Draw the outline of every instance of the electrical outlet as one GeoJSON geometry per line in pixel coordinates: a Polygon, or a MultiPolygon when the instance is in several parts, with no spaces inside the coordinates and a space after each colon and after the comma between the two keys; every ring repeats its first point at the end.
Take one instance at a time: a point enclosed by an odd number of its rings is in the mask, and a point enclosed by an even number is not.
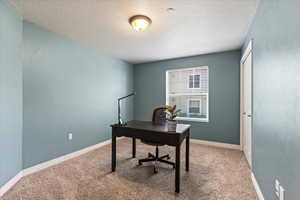
{"type": "Polygon", "coordinates": [[[275,183],[275,193],[278,198],[279,198],[280,194],[279,192],[280,188],[280,184],[278,180],[276,178],[275,183]]]}
{"type": "Polygon", "coordinates": [[[68,140],[72,140],[73,138],[73,134],[72,133],[68,133],[68,140]]]}
{"type": "Polygon", "coordinates": [[[284,194],[285,190],[280,184],[279,189],[279,200],[284,200],[284,194]]]}
{"type": "Polygon", "coordinates": [[[278,198],[278,200],[284,200],[284,194],[285,190],[277,179],[275,181],[275,193],[278,198]]]}

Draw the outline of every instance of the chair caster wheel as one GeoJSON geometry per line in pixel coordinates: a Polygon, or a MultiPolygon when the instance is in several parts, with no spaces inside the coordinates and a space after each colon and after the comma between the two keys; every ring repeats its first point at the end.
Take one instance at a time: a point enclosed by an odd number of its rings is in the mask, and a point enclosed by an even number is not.
{"type": "Polygon", "coordinates": [[[148,153],[148,157],[151,158],[152,156],[152,154],[150,153],[148,153]]]}
{"type": "Polygon", "coordinates": [[[138,166],[141,166],[142,164],[142,162],[138,162],[138,166]]]}
{"type": "Polygon", "coordinates": [[[156,167],[154,167],[154,173],[157,174],[158,172],[158,168],[156,167]]]}

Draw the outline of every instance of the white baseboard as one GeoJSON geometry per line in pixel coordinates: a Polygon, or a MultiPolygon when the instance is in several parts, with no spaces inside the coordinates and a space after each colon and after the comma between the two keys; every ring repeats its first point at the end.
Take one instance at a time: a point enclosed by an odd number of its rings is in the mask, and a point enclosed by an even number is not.
{"type": "Polygon", "coordinates": [[[103,146],[111,143],[111,140],[106,140],[106,141],[90,146],[72,153],[68,154],[65,155],[39,164],[28,168],[23,170],[23,176],[27,176],[28,175],[39,171],[52,166],[55,165],[56,165],[65,161],[79,156],[101,147],[103,146]]]}
{"type": "Polygon", "coordinates": [[[237,150],[241,150],[240,145],[232,144],[225,143],[215,142],[203,140],[196,139],[192,139],[190,140],[192,143],[204,145],[217,147],[222,148],[232,149],[237,150]]]}
{"type": "Polygon", "coordinates": [[[0,188],[0,197],[2,196],[11,188],[22,178],[22,171],[20,171],[17,175],[10,180],[0,188]]]}
{"type": "MultiPolygon", "coordinates": [[[[0,197],[4,195],[7,191],[15,185],[21,178],[33,173],[35,173],[39,171],[52,166],[60,163],[73,158],[77,157],[81,155],[89,152],[111,143],[111,139],[99,143],[91,146],[90,146],[75,152],[70,153],[65,155],[39,164],[26,169],[24,169],[17,174],[17,175],[4,185],[0,188],[0,197]]],[[[123,138],[119,136],[118,140],[123,138]]]]}
{"type": "Polygon", "coordinates": [[[264,200],[264,197],[262,193],[258,183],[253,173],[251,173],[251,178],[256,191],[257,195],[259,199],[260,200],[264,200]]]}

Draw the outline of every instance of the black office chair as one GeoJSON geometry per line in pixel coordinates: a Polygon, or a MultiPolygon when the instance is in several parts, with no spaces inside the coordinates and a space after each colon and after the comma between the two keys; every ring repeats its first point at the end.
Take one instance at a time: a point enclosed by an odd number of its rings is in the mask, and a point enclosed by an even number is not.
{"type": "MultiPolygon", "coordinates": [[[[161,156],[159,156],[159,146],[163,146],[165,144],[162,144],[155,142],[147,140],[142,139],[141,142],[148,145],[155,146],[156,146],[156,151],[154,156],[152,153],[148,153],[148,158],[143,159],[139,159],[138,163],[141,165],[145,162],[154,162],[154,173],[157,173],[158,171],[157,161],[158,162],[160,162],[168,164],[175,168],[175,163],[168,161],[170,158],[169,154],[161,156]]],[[[166,123],[166,115],[165,111],[172,106],[162,106],[155,109],[154,110],[152,116],[152,122],[155,123],[159,124],[160,123],[166,123]]]]}

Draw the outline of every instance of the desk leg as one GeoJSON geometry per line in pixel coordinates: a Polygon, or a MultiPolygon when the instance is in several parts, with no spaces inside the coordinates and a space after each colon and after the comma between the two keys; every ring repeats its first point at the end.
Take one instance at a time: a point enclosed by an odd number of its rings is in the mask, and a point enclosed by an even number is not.
{"type": "Polygon", "coordinates": [[[132,157],[135,158],[136,156],[136,138],[132,138],[132,157]]]}
{"type": "Polygon", "coordinates": [[[112,135],[112,172],[115,172],[116,168],[116,136],[112,135]]]}
{"type": "Polygon", "coordinates": [[[186,171],[189,171],[189,152],[190,138],[190,131],[189,129],[186,137],[186,171]]]}
{"type": "Polygon", "coordinates": [[[175,192],[178,193],[180,192],[180,145],[179,143],[176,147],[176,161],[175,166],[176,164],[175,180],[175,192]]]}

